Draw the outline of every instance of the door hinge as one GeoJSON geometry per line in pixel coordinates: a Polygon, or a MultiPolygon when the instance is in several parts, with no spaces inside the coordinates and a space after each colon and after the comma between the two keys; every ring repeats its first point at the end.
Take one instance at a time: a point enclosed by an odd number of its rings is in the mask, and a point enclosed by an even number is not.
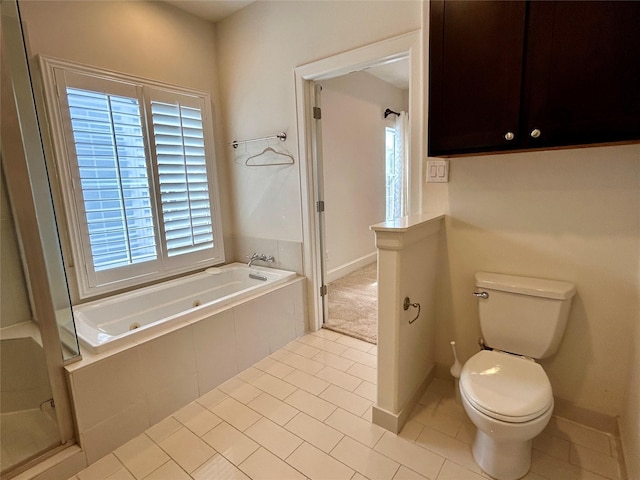
{"type": "Polygon", "coordinates": [[[318,213],[326,211],[325,210],[325,206],[324,201],[317,201],[316,204],[316,208],[318,213]]]}
{"type": "Polygon", "coordinates": [[[328,288],[327,285],[322,285],[320,288],[320,296],[322,297],[326,296],[328,292],[328,288]]]}
{"type": "Polygon", "coordinates": [[[321,108],[319,107],[313,107],[313,118],[317,120],[321,119],[321,108]]]}

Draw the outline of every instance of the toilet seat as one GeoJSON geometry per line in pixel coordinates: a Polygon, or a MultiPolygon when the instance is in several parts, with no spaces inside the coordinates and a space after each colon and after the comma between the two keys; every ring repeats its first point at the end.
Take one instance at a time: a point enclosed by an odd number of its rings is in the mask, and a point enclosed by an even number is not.
{"type": "Polygon", "coordinates": [[[492,418],[511,423],[524,423],[543,415],[553,404],[552,388],[549,380],[541,366],[532,360],[499,351],[482,350],[467,361],[462,369],[460,379],[460,391],[472,407],[492,418]]]}

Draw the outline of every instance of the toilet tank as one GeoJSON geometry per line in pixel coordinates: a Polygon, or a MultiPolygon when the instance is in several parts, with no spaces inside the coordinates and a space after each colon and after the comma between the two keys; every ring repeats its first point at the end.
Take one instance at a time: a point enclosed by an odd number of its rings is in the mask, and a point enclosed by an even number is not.
{"type": "Polygon", "coordinates": [[[479,272],[475,276],[477,293],[486,292],[489,296],[478,296],[479,304],[479,320],[485,344],[489,347],[538,359],[549,357],[556,352],[564,333],[572,299],[576,289],[572,283],[560,281],[491,273],[479,272]]]}

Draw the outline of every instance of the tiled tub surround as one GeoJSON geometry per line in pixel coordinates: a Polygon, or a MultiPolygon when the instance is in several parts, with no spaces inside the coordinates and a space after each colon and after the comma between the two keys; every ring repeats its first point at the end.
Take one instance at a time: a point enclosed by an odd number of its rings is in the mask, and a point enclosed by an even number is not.
{"type": "MultiPolygon", "coordinates": [[[[136,479],[159,480],[249,479],[376,480],[487,480],[472,459],[470,446],[475,428],[455,400],[451,381],[435,379],[417,404],[400,434],[396,435],[371,423],[371,408],[375,400],[376,346],[326,330],[320,330],[297,339],[164,419],[79,473],[72,480],[136,479]]],[[[619,467],[618,441],[614,437],[554,416],[545,431],[534,440],[532,469],[523,480],[616,480],[624,478],[619,467]]]]}
{"type": "Polygon", "coordinates": [[[234,235],[229,242],[233,242],[235,253],[235,259],[239,262],[246,262],[249,257],[254,253],[264,254],[275,258],[274,262],[266,264],[260,261],[256,261],[255,265],[267,265],[271,267],[295,272],[302,275],[303,271],[302,259],[303,255],[302,250],[302,243],[283,240],[278,240],[240,235],[234,235]]]}
{"type": "Polygon", "coordinates": [[[66,367],[76,416],[80,443],[90,464],[141,433],[159,421],[290,342],[304,333],[306,325],[304,278],[294,277],[283,284],[227,305],[180,323],[167,325],[163,331],[147,330],[127,344],[119,345],[108,351],[95,354],[83,350],[83,359],[66,367]]]}

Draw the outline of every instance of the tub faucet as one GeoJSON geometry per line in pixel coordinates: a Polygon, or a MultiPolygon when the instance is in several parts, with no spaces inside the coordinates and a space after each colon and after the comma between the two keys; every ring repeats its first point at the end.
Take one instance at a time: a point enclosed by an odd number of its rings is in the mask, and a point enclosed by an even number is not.
{"type": "Polygon", "coordinates": [[[258,254],[254,252],[250,257],[247,256],[246,258],[249,258],[248,266],[248,267],[252,267],[253,262],[259,260],[259,261],[274,262],[275,260],[273,256],[268,256],[268,257],[264,254],[258,254]]]}

